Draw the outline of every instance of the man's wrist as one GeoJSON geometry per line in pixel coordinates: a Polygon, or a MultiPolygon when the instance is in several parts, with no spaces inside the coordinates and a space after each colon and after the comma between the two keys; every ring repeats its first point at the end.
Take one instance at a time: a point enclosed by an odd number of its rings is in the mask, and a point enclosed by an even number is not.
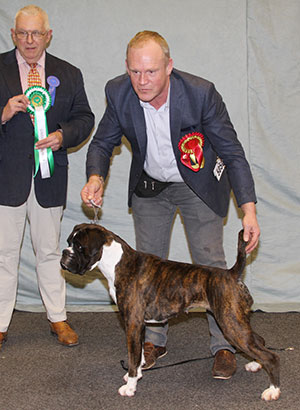
{"type": "Polygon", "coordinates": [[[249,202],[241,205],[241,208],[244,214],[244,215],[248,214],[256,215],[256,207],[254,202],[249,202]]]}
{"type": "Polygon", "coordinates": [[[101,175],[95,174],[91,175],[90,174],[89,181],[90,182],[94,179],[98,180],[99,181],[104,185],[104,179],[101,175]]]}

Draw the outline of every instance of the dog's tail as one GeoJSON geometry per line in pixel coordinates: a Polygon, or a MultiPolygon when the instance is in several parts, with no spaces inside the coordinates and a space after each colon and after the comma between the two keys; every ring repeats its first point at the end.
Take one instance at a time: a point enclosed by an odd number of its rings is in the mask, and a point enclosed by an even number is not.
{"type": "Polygon", "coordinates": [[[236,280],[240,279],[241,276],[244,270],[246,263],[246,253],[245,249],[247,244],[243,239],[244,230],[241,230],[238,235],[238,250],[236,263],[234,265],[231,269],[231,273],[236,279],[236,280]]]}

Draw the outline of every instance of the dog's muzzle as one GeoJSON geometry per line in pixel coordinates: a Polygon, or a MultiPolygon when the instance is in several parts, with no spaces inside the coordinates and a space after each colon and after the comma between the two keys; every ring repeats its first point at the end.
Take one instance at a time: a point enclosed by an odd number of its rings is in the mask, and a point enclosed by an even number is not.
{"type": "Polygon", "coordinates": [[[82,274],[85,272],[81,272],[79,266],[78,261],[73,250],[69,248],[63,250],[62,255],[60,262],[62,269],[69,271],[72,273],[77,274],[82,274]]]}

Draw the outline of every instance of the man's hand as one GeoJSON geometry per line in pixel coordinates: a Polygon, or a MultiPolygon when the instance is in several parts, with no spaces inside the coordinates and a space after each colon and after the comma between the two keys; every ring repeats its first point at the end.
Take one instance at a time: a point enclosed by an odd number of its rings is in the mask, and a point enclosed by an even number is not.
{"type": "Polygon", "coordinates": [[[244,230],[244,234],[243,238],[245,242],[249,242],[246,248],[246,253],[250,253],[257,247],[259,240],[260,230],[256,216],[256,210],[254,202],[250,202],[242,205],[241,208],[244,214],[243,218],[242,223],[244,230]]]}
{"type": "Polygon", "coordinates": [[[45,138],[41,140],[40,140],[35,144],[35,148],[38,149],[42,149],[50,147],[53,150],[51,151],[55,151],[59,150],[62,145],[63,141],[63,136],[61,131],[58,130],[54,132],[48,135],[49,136],[45,138]]]}
{"type": "Polygon", "coordinates": [[[83,188],[81,192],[81,196],[82,200],[88,207],[92,207],[93,206],[91,202],[91,201],[95,202],[93,203],[98,206],[102,206],[103,201],[104,183],[104,182],[103,178],[98,175],[91,175],[88,182],[83,188]]]}
{"type": "Polygon", "coordinates": [[[12,98],[9,99],[2,112],[2,116],[1,120],[3,124],[4,123],[8,121],[15,115],[19,112],[26,112],[27,108],[29,104],[29,99],[23,94],[12,97],[12,98]]]}

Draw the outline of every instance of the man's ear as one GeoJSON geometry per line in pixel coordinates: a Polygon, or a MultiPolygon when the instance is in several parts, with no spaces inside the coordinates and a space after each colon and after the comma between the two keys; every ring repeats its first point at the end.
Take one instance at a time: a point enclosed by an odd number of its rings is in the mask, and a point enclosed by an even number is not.
{"type": "Polygon", "coordinates": [[[126,58],[125,62],[126,70],[128,74],[129,76],[130,74],[130,73],[127,60],[126,58]]]}
{"type": "Polygon", "coordinates": [[[169,58],[169,61],[167,65],[167,75],[169,76],[171,73],[173,69],[173,59],[171,58],[169,58]]]}

